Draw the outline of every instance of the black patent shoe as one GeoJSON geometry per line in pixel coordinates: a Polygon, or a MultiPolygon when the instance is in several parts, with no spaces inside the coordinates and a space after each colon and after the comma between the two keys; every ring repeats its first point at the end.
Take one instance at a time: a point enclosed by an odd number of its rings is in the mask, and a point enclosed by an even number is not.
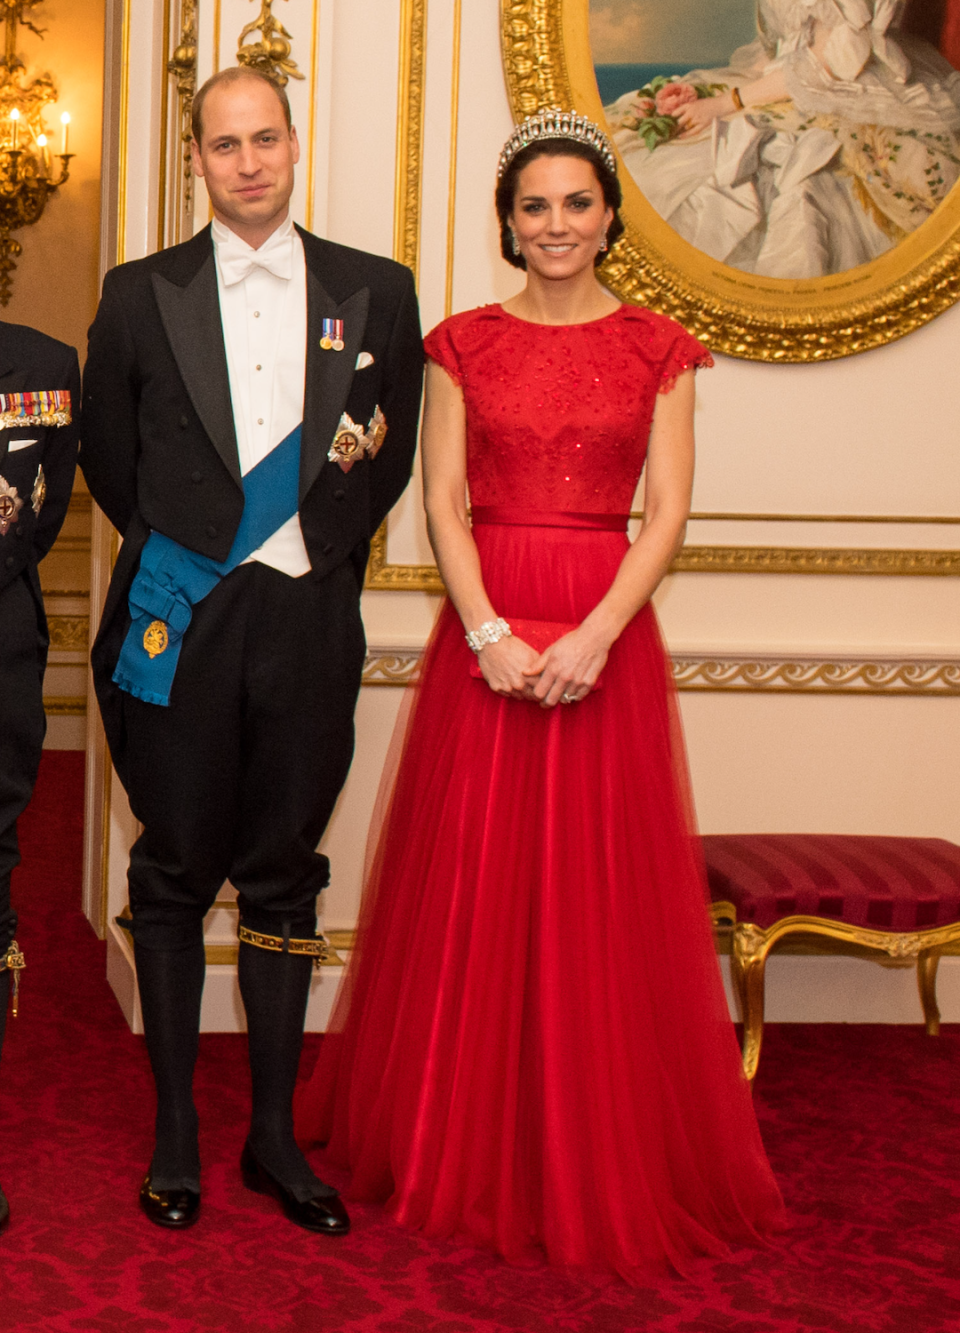
{"type": "Polygon", "coordinates": [[[1,1187],[0,1189],[0,1231],[5,1227],[9,1219],[9,1205],[1,1187]]]}
{"type": "Polygon", "coordinates": [[[272,1196],[279,1202],[287,1218],[300,1227],[315,1232],[333,1235],[344,1235],[350,1230],[350,1220],[344,1205],[336,1191],[301,1202],[263,1167],[254,1154],[247,1142],[241,1156],[240,1164],[244,1185],[252,1191],[272,1196]]]}
{"type": "Polygon", "coordinates": [[[151,1176],[148,1172],[139,1193],[140,1207],[149,1219],[157,1225],[173,1229],[183,1229],[193,1224],[199,1216],[200,1202],[200,1194],[185,1188],[169,1190],[153,1190],[151,1176]]]}

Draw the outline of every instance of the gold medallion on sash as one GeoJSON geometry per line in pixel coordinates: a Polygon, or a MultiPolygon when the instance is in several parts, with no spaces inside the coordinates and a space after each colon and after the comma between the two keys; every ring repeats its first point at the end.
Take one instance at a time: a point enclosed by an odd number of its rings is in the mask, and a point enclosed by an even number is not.
{"type": "Polygon", "coordinates": [[[162,620],[156,619],[149,624],[143,635],[143,646],[151,660],[165,651],[169,641],[167,627],[162,620]]]}

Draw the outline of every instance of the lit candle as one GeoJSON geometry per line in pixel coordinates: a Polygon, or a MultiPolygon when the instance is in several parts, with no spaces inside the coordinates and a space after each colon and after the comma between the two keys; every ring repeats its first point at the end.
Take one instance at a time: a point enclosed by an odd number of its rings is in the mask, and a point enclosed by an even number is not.
{"type": "Polygon", "coordinates": [[[18,128],[20,116],[20,112],[18,108],[14,107],[10,112],[10,119],[13,125],[12,136],[12,147],[14,151],[18,148],[18,128]]]}
{"type": "Polygon", "coordinates": [[[65,111],[60,118],[63,129],[62,134],[62,154],[67,155],[69,146],[69,127],[71,120],[70,113],[65,111]]]}
{"type": "Polygon", "coordinates": [[[44,170],[46,172],[49,168],[49,154],[47,146],[48,142],[47,137],[43,132],[37,136],[36,142],[41,151],[44,170]]]}

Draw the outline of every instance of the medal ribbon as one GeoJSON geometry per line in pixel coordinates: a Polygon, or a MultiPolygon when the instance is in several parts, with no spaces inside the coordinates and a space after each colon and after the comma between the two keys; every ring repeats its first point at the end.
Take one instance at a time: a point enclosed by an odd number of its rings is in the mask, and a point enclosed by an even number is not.
{"type": "Polygon", "coordinates": [[[143,548],[138,571],[129,592],[131,622],[112,679],[121,689],[147,702],[168,707],[183,636],[191,622],[193,607],[211,592],[217,583],[245,560],[298,511],[301,429],[300,424],[243,478],[244,507],[237,533],[226,560],[220,563],[189,549],[153,530],[143,548]],[[154,656],[148,650],[147,643],[155,648],[154,656]]]}
{"type": "Polygon", "coordinates": [[[34,425],[61,426],[70,424],[72,419],[71,393],[67,390],[38,390],[4,394],[0,394],[0,428],[10,428],[19,425],[34,425]]]}
{"type": "Polygon", "coordinates": [[[344,345],[343,336],[343,319],[323,318],[322,323],[322,330],[321,347],[325,350],[333,349],[338,351],[342,350],[344,345]]]}

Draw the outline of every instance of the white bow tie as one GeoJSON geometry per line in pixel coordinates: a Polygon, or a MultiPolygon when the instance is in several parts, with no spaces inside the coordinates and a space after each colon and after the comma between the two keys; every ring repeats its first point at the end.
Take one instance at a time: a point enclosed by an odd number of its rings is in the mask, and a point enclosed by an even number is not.
{"type": "Polygon", "coordinates": [[[271,238],[259,249],[254,250],[247,246],[234,245],[229,242],[220,243],[217,248],[217,261],[224,286],[229,287],[241,282],[256,268],[261,268],[282,279],[290,280],[293,274],[293,235],[288,235],[278,240],[271,238]]]}

